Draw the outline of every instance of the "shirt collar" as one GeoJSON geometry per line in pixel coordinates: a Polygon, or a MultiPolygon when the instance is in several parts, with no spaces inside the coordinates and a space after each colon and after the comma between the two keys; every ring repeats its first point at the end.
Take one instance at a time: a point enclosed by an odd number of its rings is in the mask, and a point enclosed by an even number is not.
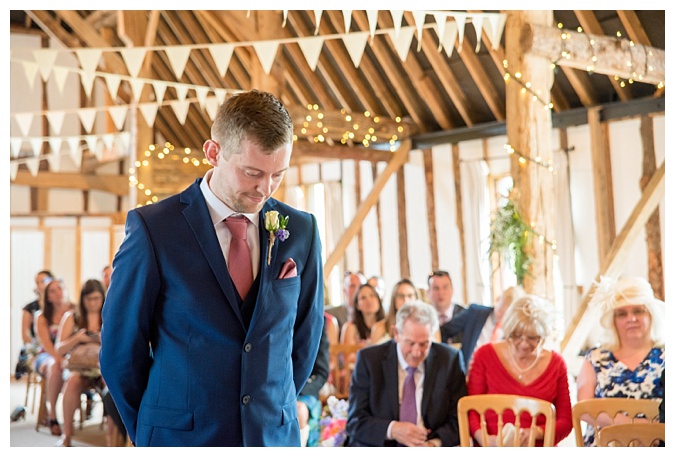
{"type": "Polygon", "coordinates": [[[258,212],[254,213],[237,213],[229,207],[217,197],[215,195],[210,188],[209,183],[214,169],[209,169],[200,184],[200,189],[205,199],[212,222],[214,226],[228,217],[234,214],[240,214],[246,217],[258,228],[259,219],[258,212]]]}

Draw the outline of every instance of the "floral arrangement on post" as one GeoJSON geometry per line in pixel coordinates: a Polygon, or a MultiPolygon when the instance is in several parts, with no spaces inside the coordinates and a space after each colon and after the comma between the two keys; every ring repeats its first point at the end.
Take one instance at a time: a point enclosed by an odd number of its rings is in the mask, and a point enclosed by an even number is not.
{"type": "Polygon", "coordinates": [[[286,228],[289,220],[289,216],[280,216],[277,211],[268,211],[265,215],[264,224],[265,222],[265,228],[269,233],[269,240],[267,260],[267,265],[270,265],[273,246],[276,238],[281,242],[285,241],[290,235],[289,231],[286,228]]]}
{"type": "Polygon", "coordinates": [[[525,248],[530,241],[530,235],[533,234],[533,230],[522,218],[515,207],[515,204],[509,199],[506,204],[498,209],[490,225],[490,244],[488,254],[491,258],[496,253],[499,259],[500,266],[503,258],[516,276],[518,286],[522,284],[532,260],[525,248]]]}
{"type": "Polygon", "coordinates": [[[338,447],[343,445],[346,438],[346,426],[347,420],[348,402],[343,399],[339,400],[334,396],[331,395],[328,399],[321,418],[319,422],[321,429],[320,442],[320,446],[325,447],[338,447]]]}

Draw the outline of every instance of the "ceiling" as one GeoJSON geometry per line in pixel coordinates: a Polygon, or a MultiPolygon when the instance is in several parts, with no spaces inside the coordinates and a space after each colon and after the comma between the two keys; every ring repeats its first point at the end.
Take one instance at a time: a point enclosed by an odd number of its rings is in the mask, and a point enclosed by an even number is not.
{"type": "MultiPolygon", "coordinates": [[[[499,123],[505,121],[504,39],[495,50],[484,33],[480,48],[476,51],[476,35],[467,22],[463,48],[450,54],[439,52],[436,29],[424,29],[420,51],[415,33],[406,61],[402,61],[388,36],[379,33],[369,40],[357,69],[341,40],[325,40],[315,70],[310,67],[298,44],[292,42],[279,46],[270,75],[264,73],[252,47],[236,46],[224,79],[206,47],[193,49],[181,78],[177,81],[165,52],[154,52],[145,71],[150,78],[217,88],[247,90],[262,82],[280,97],[292,113],[304,113],[309,105],[317,105],[327,113],[345,113],[378,115],[392,124],[399,116],[408,136],[424,136],[499,123]]],[[[235,43],[314,36],[317,23],[314,10],[288,10],[284,28],[282,11],[80,11],[12,10],[10,14],[12,32],[39,33],[68,47],[123,47],[132,41],[148,46],[213,43],[235,43]]],[[[665,90],[649,84],[616,80],[611,76],[560,67],[556,71],[551,96],[554,114],[601,104],[624,103],[646,98],[664,98],[665,90]]],[[[616,37],[618,32],[636,43],[665,50],[665,11],[556,11],[553,20],[571,31],[581,27],[585,33],[616,37]]],[[[178,146],[200,149],[204,140],[209,137],[211,118],[194,103],[183,126],[169,107],[159,108],[154,127],[162,138],[178,146]]],[[[317,34],[326,35],[345,34],[345,19],[342,11],[322,11],[317,34]]],[[[339,137],[328,134],[323,143],[347,157],[355,151],[376,154],[377,147],[366,148],[352,139],[342,145],[339,137]]],[[[118,56],[104,54],[98,69],[110,72],[127,70],[118,56]]],[[[354,10],[352,14],[350,33],[369,30],[367,12],[354,10]]],[[[377,17],[377,29],[393,29],[392,14],[380,10],[377,17]]],[[[117,95],[117,103],[128,103],[132,97],[130,88],[122,84],[117,95]]],[[[411,11],[404,11],[402,25],[414,25],[416,20],[411,11]]],[[[177,95],[170,86],[164,98],[173,98],[177,95]]],[[[317,136],[297,134],[301,140],[317,136]]],[[[427,15],[426,22],[433,22],[433,16],[427,15]]]]}

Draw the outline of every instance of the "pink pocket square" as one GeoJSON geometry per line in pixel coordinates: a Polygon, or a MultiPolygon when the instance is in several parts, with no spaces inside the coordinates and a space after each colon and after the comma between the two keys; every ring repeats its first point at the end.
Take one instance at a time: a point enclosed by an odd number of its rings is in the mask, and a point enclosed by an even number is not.
{"type": "Polygon", "coordinates": [[[283,266],[277,279],[285,279],[295,277],[297,276],[297,269],[295,261],[290,257],[283,266]]]}

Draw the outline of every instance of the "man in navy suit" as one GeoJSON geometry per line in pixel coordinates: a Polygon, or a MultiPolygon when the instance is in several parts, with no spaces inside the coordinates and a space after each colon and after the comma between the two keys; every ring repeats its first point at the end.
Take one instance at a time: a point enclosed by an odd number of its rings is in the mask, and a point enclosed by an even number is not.
{"type": "Polygon", "coordinates": [[[433,342],[432,337],[438,330],[438,319],[436,309],[420,300],[404,304],[397,313],[394,340],[361,349],[358,354],[350,385],[347,428],[349,446],[457,446],[459,442],[457,407],[458,399],[467,394],[464,368],[461,354],[458,350],[447,345],[433,342]],[[403,411],[399,408],[403,402],[404,380],[409,367],[414,368],[416,415],[413,423],[402,420],[403,411]]]}
{"type": "Polygon", "coordinates": [[[100,357],[102,373],[132,442],[137,446],[300,446],[300,437],[297,418],[296,399],[308,378],[317,355],[323,324],[323,291],[320,241],[315,216],[294,209],[270,197],[280,184],[289,165],[293,140],[293,125],[287,110],[272,94],[252,91],[230,97],[219,109],[208,140],[204,144],[205,156],[213,168],[181,193],[160,202],[128,212],[125,237],[114,259],[112,277],[103,312],[102,346],[100,357]],[[231,216],[244,216],[244,239],[234,236],[251,254],[231,260],[230,240],[234,237],[225,219],[231,216]],[[269,233],[265,226],[266,214],[275,211],[288,220],[285,233],[269,233]],[[234,281],[245,269],[253,282],[244,287],[234,281]]]}

